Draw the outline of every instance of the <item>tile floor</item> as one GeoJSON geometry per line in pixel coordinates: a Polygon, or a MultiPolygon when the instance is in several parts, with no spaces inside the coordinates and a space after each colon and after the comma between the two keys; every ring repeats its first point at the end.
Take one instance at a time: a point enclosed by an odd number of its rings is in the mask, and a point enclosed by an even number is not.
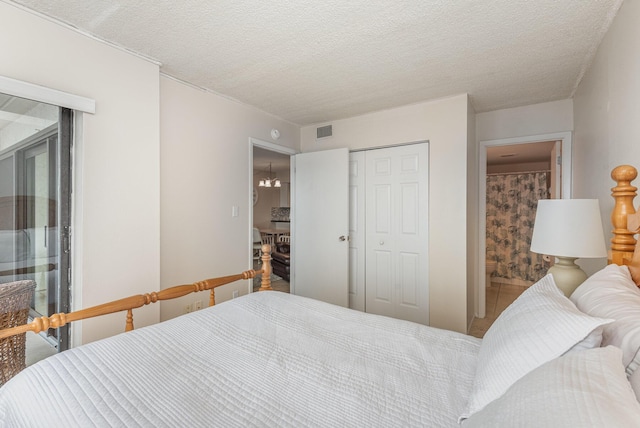
{"type": "Polygon", "coordinates": [[[57,351],[55,347],[54,347],[39,335],[32,332],[26,332],[26,365],[29,366],[49,356],[54,355],[57,351]]]}
{"type": "MultiPolygon", "coordinates": [[[[290,287],[289,282],[274,274],[272,274],[271,279],[271,286],[273,290],[278,291],[289,293],[290,291],[290,287]]],[[[261,275],[257,275],[254,279],[253,291],[256,292],[259,290],[261,283],[261,275]]],[[[254,260],[253,270],[260,270],[261,268],[260,263],[254,260]]]]}
{"type": "MultiPolygon", "coordinates": [[[[290,292],[290,287],[289,282],[273,274],[272,276],[271,286],[273,290],[288,293],[290,292]]],[[[256,292],[260,289],[261,281],[260,275],[254,279],[253,291],[256,292]]]]}
{"type": "Polygon", "coordinates": [[[469,333],[471,336],[482,338],[491,325],[506,307],[510,304],[527,289],[527,287],[515,285],[497,283],[493,283],[486,291],[486,316],[482,319],[477,318],[473,320],[469,333]]]}

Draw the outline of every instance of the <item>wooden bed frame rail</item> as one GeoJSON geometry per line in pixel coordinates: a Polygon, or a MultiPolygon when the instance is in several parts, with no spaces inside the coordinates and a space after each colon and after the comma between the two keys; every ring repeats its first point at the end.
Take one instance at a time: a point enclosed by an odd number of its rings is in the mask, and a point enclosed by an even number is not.
{"type": "Polygon", "coordinates": [[[250,270],[234,275],[203,280],[192,284],[181,285],[154,292],[132,296],[92,307],[68,313],[58,313],[33,319],[30,323],[0,331],[0,339],[30,331],[38,333],[48,329],[61,327],[71,322],[119,312],[127,311],[125,331],[130,331],[134,329],[133,320],[133,310],[149,304],[181,297],[192,293],[210,290],[209,306],[215,305],[215,288],[240,280],[253,279],[257,274],[262,274],[260,291],[272,290],[271,285],[271,246],[266,244],[262,246],[262,269],[258,271],[250,270]]]}
{"type": "Polygon", "coordinates": [[[638,175],[637,169],[629,165],[622,165],[612,169],[611,176],[617,184],[611,189],[615,204],[611,214],[611,221],[613,226],[609,262],[621,265],[628,265],[630,272],[635,283],[640,286],[640,241],[635,240],[634,235],[640,233],[640,211],[636,212],[634,205],[634,199],[637,194],[637,187],[630,184],[638,175]]]}

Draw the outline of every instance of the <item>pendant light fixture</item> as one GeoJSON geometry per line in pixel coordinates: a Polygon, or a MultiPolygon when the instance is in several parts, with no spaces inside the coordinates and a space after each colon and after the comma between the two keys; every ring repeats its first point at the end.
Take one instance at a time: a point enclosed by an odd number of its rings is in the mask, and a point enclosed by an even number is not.
{"type": "Polygon", "coordinates": [[[269,165],[269,175],[267,178],[259,180],[259,187],[281,187],[281,183],[279,179],[275,177],[271,179],[272,173],[271,166],[271,162],[269,165]]]}

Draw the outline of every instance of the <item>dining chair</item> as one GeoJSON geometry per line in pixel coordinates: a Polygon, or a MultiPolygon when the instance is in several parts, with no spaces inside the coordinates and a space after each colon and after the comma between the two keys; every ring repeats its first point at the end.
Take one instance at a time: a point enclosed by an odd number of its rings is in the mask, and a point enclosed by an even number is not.
{"type": "Polygon", "coordinates": [[[275,242],[274,235],[270,233],[262,233],[262,242],[265,244],[269,244],[272,248],[273,250],[275,242]]]}
{"type": "Polygon", "coordinates": [[[290,235],[288,234],[283,234],[279,236],[278,241],[284,243],[290,243],[290,235]]]}
{"type": "Polygon", "coordinates": [[[262,254],[261,249],[263,244],[262,237],[261,233],[260,233],[259,229],[254,227],[253,230],[253,260],[256,261],[256,260],[260,263],[262,254]]]}

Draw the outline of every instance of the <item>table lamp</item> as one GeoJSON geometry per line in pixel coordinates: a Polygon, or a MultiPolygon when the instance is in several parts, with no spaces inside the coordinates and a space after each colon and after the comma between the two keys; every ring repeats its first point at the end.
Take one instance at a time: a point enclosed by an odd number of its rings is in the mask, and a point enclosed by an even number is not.
{"type": "Polygon", "coordinates": [[[537,209],[532,239],[530,248],[532,252],[556,257],[558,261],[547,271],[553,275],[555,283],[567,297],[587,278],[586,273],[574,262],[578,258],[602,258],[607,256],[598,200],[594,199],[547,199],[538,201],[537,209]]]}

